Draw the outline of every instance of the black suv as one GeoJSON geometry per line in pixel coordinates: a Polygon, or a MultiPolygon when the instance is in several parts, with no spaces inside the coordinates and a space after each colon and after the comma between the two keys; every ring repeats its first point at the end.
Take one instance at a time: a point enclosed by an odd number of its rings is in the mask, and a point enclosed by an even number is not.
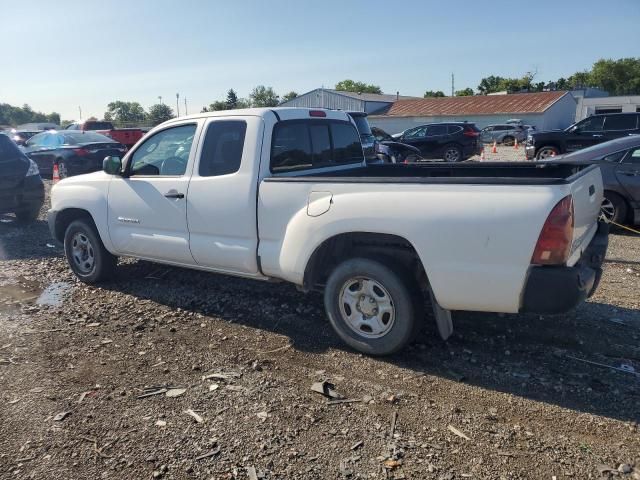
{"type": "Polygon", "coordinates": [[[18,221],[25,223],[35,221],[44,202],[44,186],[37,165],[25,155],[15,143],[6,135],[0,133],[0,214],[9,213],[15,213],[18,221]]]}
{"type": "Polygon", "coordinates": [[[527,159],[543,159],[557,155],[575,151],[617,138],[633,134],[640,134],[640,113],[616,113],[614,114],[596,114],[578,122],[564,130],[535,133],[528,136],[525,149],[527,159]]]}
{"type": "Polygon", "coordinates": [[[396,140],[403,143],[417,147],[424,159],[442,159],[448,162],[459,162],[481,153],[482,145],[480,138],[480,131],[475,124],[466,122],[447,122],[422,125],[404,131],[396,140]]]}

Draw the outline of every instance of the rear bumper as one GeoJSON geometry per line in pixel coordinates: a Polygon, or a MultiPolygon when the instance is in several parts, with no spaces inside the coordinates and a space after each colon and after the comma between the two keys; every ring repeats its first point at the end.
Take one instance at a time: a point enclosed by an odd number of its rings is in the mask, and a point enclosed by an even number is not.
{"type": "Polygon", "coordinates": [[[0,213],[13,213],[17,210],[37,208],[41,208],[44,202],[44,185],[39,174],[25,177],[18,187],[1,191],[0,194],[0,213]]]}
{"type": "Polygon", "coordinates": [[[524,291],[520,312],[547,314],[562,313],[571,310],[593,294],[598,286],[602,273],[602,265],[607,251],[609,226],[603,222],[599,222],[597,231],[581,258],[574,267],[534,266],[530,268],[524,291]]]}
{"type": "Polygon", "coordinates": [[[525,148],[525,155],[527,160],[533,160],[535,157],[535,146],[531,145],[526,145],[525,148]]]}

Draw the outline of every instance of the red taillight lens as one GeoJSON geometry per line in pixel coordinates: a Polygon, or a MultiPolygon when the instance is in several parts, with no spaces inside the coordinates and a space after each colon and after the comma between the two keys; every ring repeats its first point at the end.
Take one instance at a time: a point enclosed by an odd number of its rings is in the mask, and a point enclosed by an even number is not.
{"type": "Polygon", "coordinates": [[[547,219],[542,229],[531,260],[531,264],[542,265],[560,265],[566,263],[569,257],[572,242],[574,223],[574,212],[572,196],[570,195],[560,200],[552,210],[547,219]]]}
{"type": "Polygon", "coordinates": [[[87,150],[83,148],[76,148],[78,149],[73,149],[73,152],[78,156],[86,156],[90,155],[90,152],[87,150]]]}
{"type": "Polygon", "coordinates": [[[309,113],[310,117],[326,117],[326,112],[321,110],[310,110],[309,113]]]}
{"type": "Polygon", "coordinates": [[[470,127],[466,127],[463,133],[464,136],[473,137],[477,137],[481,134],[470,127]]]}

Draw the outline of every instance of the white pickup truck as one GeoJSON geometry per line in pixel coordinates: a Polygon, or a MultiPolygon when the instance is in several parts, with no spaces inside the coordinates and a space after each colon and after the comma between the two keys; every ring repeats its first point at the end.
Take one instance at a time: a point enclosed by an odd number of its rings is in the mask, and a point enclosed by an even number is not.
{"type": "Polygon", "coordinates": [[[598,283],[607,246],[607,227],[597,222],[604,188],[598,166],[533,163],[366,165],[354,121],[342,111],[275,108],[205,113],[171,120],[153,129],[124,158],[106,157],[103,171],[64,179],[52,188],[49,222],[53,237],[63,243],[69,265],[80,280],[91,284],[112,278],[119,255],[254,279],[290,281],[302,290],[323,289],[327,316],[339,336],[356,350],[377,355],[394,353],[412,339],[423,321],[425,299],[430,298],[440,334],[445,338],[453,331],[450,310],[554,313],[567,311],[592,294],[598,283]]]}

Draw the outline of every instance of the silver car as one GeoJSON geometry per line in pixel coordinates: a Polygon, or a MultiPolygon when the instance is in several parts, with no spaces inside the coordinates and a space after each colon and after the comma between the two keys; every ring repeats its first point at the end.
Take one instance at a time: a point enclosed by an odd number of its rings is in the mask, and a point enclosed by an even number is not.
{"type": "Polygon", "coordinates": [[[520,144],[526,140],[527,132],[522,126],[511,124],[496,124],[494,125],[489,125],[481,130],[480,135],[482,142],[487,143],[493,143],[494,141],[505,145],[514,145],[516,139],[520,144]]]}

